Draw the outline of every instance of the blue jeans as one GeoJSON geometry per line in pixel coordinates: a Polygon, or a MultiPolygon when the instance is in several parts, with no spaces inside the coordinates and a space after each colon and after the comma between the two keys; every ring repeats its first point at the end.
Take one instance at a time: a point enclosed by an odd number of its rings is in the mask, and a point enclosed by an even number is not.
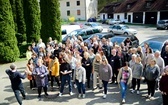
{"type": "Polygon", "coordinates": [[[120,82],[120,86],[121,90],[122,99],[125,99],[126,95],[127,87],[127,83],[123,82],[120,82]]]}
{"type": "Polygon", "coordinates": [[[81,89],[84,95],[85,93],[85,84],[83,84],[83,83],[78,81],[77,79],[76,82],[75,80],[78,90],[79,94],[81,94],[81,89]]]}
{"type": "Polygon", "coordinates": [[[60,93],[63,93],[64,87],[64,86],[66,83],[67,80],[68,82],[69,88],[69,92],[72,92],[72,88],[71,77],[70,75],[62,75],[61,82],[61,86],[60,93]]]}
{"type": "Polygon", "coordinates": [[[107,94],[107,89],[108,81],[106,81],[102,80],[102,81],[104,88],[104,94],[107,94]]]}

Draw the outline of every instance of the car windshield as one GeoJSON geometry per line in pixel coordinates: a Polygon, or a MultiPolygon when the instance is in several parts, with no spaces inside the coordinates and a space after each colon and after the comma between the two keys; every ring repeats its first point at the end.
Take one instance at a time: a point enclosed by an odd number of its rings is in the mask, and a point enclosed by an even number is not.
{"type": "Polygon", "coordinates": [[[100,26],[97,24],[90,24],[94,27],[95,26],[100,26]]]}
{"type": "Polygon", "coordinates": [[[81,31],[79,30],[75,30],[71,32],[67,35],[69,36],[76,35],[81,31]]]}
{"type": "Polygon", "coordinates": [[[124,37],[113,37],[112,39],[111,37],[111,42],[116,43],[120,45],[126,38],[124,37]]]}
{"type": "Polygon", "coordinates": [[[162,47],[162,42],[150,41],[152,42],[147,42],[149,45],[154,51],[159,50],[160,51],[162,47]]]}
{"type": "Polygon", "coordinates": [[[165,21],[162,21],[162,20],[157,23],[159,24],[165,24],[165,21]]]}

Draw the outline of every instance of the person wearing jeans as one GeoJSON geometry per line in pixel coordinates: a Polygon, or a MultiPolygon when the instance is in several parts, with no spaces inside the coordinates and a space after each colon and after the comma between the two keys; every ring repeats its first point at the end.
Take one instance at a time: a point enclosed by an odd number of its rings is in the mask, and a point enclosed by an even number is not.
{"type": "Polygon", "coordinates": [[[81,61],[77,61],[76,64],[76,68],[74,74],[73,78],[74,76],[73,80],[75,80],[78,90],[78,94],[79,92],[78,97],[79,98],[81,98],[82,95],[82,98],[85,98],[85,88],[86,76],[86,72],[85,68],[81,66],[81,61]],[[82,89],[82,93],[81,91],[82,89]],[[83,96],[82,94],[83,92],[83,96]]]}
{"type": "Polygon", "coordinates": [[[72,72],[70,64],[68,62],[69,59],[66,57],[67,58],[62,58],[62,62],[60,68],[60,72],[62,76],[61,77],[61,87],[59,95],[61,98],[64,88],[65,83],[66,85],[66,81],[68,81],[70,95],[73,95],[72,90],[71,75],[72,72]]]}
{"type": "Polygon", "coordinates": [[[155,59],[151,59],[150,64],[146,66],[144,73],[144,77],[146,78],[148,91],[148,96],[147,94],[146,98],[150,98],[152,101],[154,98],[155,88],[156,82],[160,75],[160,70],[157,64],[156,65],[156,60],[155,59]]]}
{"type": "Polygon", "coordinates": [[[112,69],[105,56],[102,57],[102,62],[99,67],[99,76],[103,83],[104,89],[104,94],[103,98],[105,99],[107,94],[107,86],[109,81],[111,81],[112,75],[112,69]]]}
{"type": "Polygon", "coordinates": [[[119,84],[121,91],[122,99],[122,103],[125,103],[126,93],[127,88],[130,83],[131,83],[132,77],[132,70],[129,66],[128,68],[128,62],[126,62],[122,65],[124,66],[119,70],[118,78],[117,76],[117,81],[119,84]]]}

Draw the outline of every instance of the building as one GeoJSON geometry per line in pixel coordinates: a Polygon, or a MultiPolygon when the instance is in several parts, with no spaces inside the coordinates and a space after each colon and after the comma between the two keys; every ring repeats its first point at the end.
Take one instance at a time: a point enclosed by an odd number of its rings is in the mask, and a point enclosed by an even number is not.
{"type": "MultiPolygon", "coordinates": [[[[164,19],[168,19],[168,0],[124,0],[120,5],[115,8],[115,11],[113,8],[109,8],[108,11],[112,11],[110,13],[106,11],[104,11],[108,14],[113,14],[113,19],[118,19],[125,22],[129,23],[133,23],[148,24],[156,24],[159,20],[164,19]]],[[[102,14],[101,12],[98,14],[102,14]]],[[[106,7],[105,5],[104,9],[106,7]]]]}
{"type": "Polygon", "coordinates": [[[98,0],[58,0],[60,1],[60,5],[61,17],[63,19],[68,20],[69,17],[75,17],[76,20],[88,20],[86,19],[97,17],[98,0]]]}

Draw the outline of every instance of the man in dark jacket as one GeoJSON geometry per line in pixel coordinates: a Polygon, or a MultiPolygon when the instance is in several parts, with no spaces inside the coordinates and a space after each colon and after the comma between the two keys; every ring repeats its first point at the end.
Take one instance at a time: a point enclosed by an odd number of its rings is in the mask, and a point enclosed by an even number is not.
{"type": "Polygon", "coordinates": [[[19,104],[22,105],[22,101],[19,95],[21,93],[23,97],[24,100],[26,97],[24,89],[22,82],[21,78],[22,79],[25,79],[26,77],[26,72],[23,76],[20,72],[17,71],[16,66],[15,64],[11,64],[10,67],[10,69],[7,69],[6,72],[9,77],[9,78],[11,82],[11,86],[15,95],[16,98],[19,104]]]}

